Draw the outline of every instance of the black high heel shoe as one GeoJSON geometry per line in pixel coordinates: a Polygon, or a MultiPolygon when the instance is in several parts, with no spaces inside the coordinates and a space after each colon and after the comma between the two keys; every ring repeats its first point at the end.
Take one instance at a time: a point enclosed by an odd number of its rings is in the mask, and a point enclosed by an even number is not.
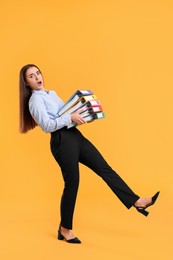
{"type": "Polygon", "coordinates": [[[146,207],[135,206],[136,210],[142,214],[146,216],[148,216],[149,212],[145,210],[147,209],[145,208],[147,208],[155,203],[158,197],[160,192],[158,191],[152,198],[151,204],[150,202],[146,207]]]}
{"type": "Polygon", "coordinates": [[[79,244],[82,242],[76,237],[72,239],[68,239],[68,241],[61,233],[60,229],[59,227],[58,234],[58,238],[57,236],[58,240],[64,240],[69,243],[79,244]]]}

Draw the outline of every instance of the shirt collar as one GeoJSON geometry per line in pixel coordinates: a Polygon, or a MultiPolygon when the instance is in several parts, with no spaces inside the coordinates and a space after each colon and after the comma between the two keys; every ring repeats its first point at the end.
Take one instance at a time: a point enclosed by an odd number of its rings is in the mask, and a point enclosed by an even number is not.
{"type": "Polygon", "coordinates": [[[49,91],[45,89],[43,90],[32,90],[32,93],[35,93],[45,95],[49,93],[49,91]]]}

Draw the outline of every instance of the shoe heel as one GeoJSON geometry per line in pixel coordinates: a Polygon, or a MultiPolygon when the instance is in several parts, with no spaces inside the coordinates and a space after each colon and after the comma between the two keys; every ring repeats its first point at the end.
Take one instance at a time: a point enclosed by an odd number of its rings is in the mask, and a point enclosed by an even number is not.
{"type": "Polygon", "coordinates": [[[144,209],[140,208],[136,208],[138,212],[139,212],[145,216],[148,216],[149,212],[144,209]]]}
{"type": "Polygon", "coordinates": [[[59,232],[61,231],[58,231],[58,238],[57,236],[58,240],[64,240],[64,236],[59,232]]]}

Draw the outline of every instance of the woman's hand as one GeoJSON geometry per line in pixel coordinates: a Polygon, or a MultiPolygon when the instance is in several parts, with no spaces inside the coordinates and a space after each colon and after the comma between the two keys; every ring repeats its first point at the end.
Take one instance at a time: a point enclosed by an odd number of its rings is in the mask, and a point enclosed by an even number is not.
{"type": "Polygon", "coordinates": [[[86,123],[85,122],[85,121],[81,115],[80,116],[81,111],[79,112],[77,112],[71,113],[71,118],[72,122],[73,122],[79,125],[80,124],[86,123]]]}

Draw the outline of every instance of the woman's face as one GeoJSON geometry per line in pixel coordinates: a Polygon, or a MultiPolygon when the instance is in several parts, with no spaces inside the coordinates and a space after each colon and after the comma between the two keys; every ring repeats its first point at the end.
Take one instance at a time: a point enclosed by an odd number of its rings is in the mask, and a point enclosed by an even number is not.
{"type": "Polygon", "coordinates": [[[25,78],[27,86],[28,86],[33,90],[43,90],[44,88],[44,83],[42,75],[39,69],[35,67],[31,67],[27,69],[25,76],[25,78]]]}

